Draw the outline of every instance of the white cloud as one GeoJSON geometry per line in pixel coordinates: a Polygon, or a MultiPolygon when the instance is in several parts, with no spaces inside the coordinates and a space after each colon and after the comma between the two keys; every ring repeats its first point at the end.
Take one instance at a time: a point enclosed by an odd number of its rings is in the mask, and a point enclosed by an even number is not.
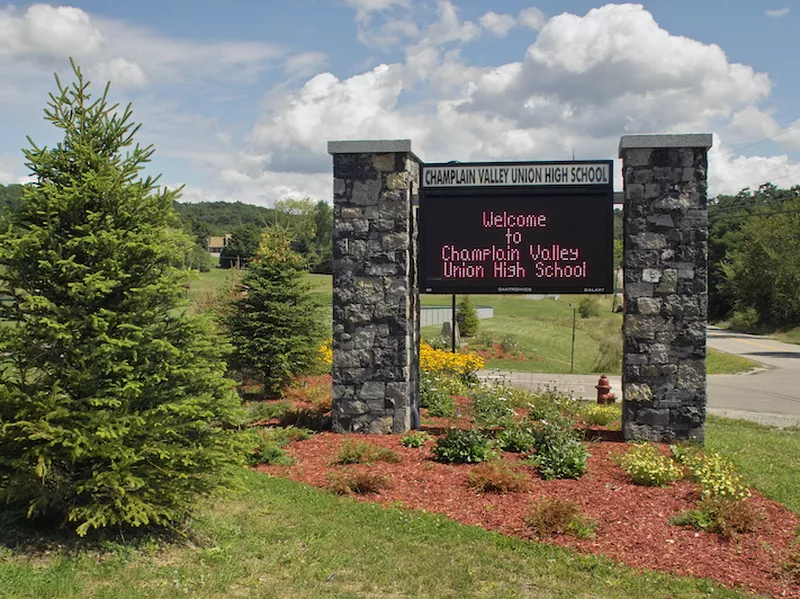
{"type": "Polygon", "coordinates": [[[481,27],[487,30],[498,37],[505,37],[511,29],[515,26],[516,22],[513,16],[506,14],[500,14],[493,12],[487,12],[481,17],[480,22],[481,27]]]}
{"type": "Polygon", "coordinates": [[[519,15],[519,23],[535,31],[541,30],[546,21],[545,14],[539,9],[535,7],[530,7],[521,11],[519,15]]]}
{"type": "Polygon", "coordinates": [[[766,182],[771,182],[780,187],[789,187],[800,184],[800,163],[791,161],[787,155],[771,156],[772,157],[756,156],[747,157],[731,155],[729,150],[721,144],[709,151],[709,189],[710,195],[734,194],[747,187],[754,189],[766,182]]]}
{"type": "Polygon", "coordinates": [[[21,16],[12,5],[0,11],[0,55],[26,55],[56,57],[73,56],[77,58],[90,55],[97,51],[105,40],[102,34],[92,23],[88,14],[79,9],[71,7],[55,7],[43,4],[34,4],[21,16]]]}
{"type": "Polygon", "coordinates": [[[784,7],[785,8],[768,10],[765,13],[767,17],[774,18],[780,18],[785,16],[790,13],[790,8],[784,7]]]}
{"type": "Polygon", "coordinates": [[[284,71],[292,76],[309,76],[320,71],[324,67],[327,62],[327,55],[321,52],[304,52],[289,57],[286,61],[284,71]]]}

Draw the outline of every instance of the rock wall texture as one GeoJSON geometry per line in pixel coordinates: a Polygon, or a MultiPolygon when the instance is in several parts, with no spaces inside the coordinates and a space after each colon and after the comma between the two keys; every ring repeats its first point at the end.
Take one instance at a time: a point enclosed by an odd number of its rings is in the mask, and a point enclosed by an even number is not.
{"type": "Polygon", "coordinates": [[[419,425],[419,310],[418,277],[416,269],[416,225],[411,193],[419,181],[419,161],[409,152],[355,152],[339,153],[329,150],[333,155],[334,195],[333,267],[333,427],[336,432],[401,433],[419,425]]]}
{"type": "Polygon", "coordinates": [[[679,136],[688,145],[676,148],[678,140],[660,135],[651,148],[639,135],[623,137],[620,147],[624,176],[624,283],[623,432],[625,439],[658,441],[691,440],[703,442],[706,411],[706,349],[708,249],[707,204],[707,151],[711,141],[708,135],[679,136]]]}

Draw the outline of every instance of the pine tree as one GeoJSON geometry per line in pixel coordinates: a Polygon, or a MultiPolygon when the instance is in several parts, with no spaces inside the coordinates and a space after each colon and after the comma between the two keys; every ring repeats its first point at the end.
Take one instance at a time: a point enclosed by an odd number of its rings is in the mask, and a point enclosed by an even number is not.
{"type": "Polygon", "coordinates": [[[477,333],[479,326],[479,321],[476,308],[473,305],[469,296],[465,294],[459,301],[457,309],[456,318],[458,325],[460,334],[465,337],[472,337],[477,333]]]}
{"type": "Polygon", "coordinates": [[[275,397],[293,376],[306,372],[317,362],[319,349],[324,336],[317,303],[305,281],[306,263],[300,255],[291,249],[289,236],[286,231],[273,227],[265,231],[254,259],[250,262],[243,278],[244,295],[235,302],[233,313],[228,320],[228,327],[235,350],[235,360],[238,366],[251,372],[264,386],[264,392],[275,397]]]}
{"type": "Polygon", "coordinates": [[[4,305],[0,318],[12,321],[0,337],[0,504],[32,519],[42,517],[82,534],[105,527],[178,526],[190,515],[197,498],[227,483],[241,461],[240,436],[234,429],[241,408],[220,356],[223,350],[205,318],[187,315],[182,285],[185,274],[177,268],[192,245],[178,229],[172,206],[177,193],[157,188],[157,179],[140,177],[154,150],[132,142],[138,127],[131,122],[131,107],[119,111],[107,103],[108,85],[100,98],[93,99],[80,71],[73,63],[76,81],[52,94],[44,115],[65,137],[53,148],[32,147],[24,152],[35,182],[26,188],[10,231],[0,235],[0,289],[17,301],[4,305]]]}

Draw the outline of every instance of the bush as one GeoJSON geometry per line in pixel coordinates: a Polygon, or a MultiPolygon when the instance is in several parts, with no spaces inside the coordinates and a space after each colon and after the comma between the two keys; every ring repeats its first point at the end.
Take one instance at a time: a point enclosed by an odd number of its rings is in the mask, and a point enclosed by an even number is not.
{"type": "Polygon", "coordinates": [[[523,491],[526,487],[526,480],[524,475],[516,473],[506,464],[500,461],[493,461],[480,464],[469,473],[468,478],[467,485],[479,492],[484,493],[509,493],[523,491]]]}
{"type": "Polygon", "coordinates": [[[253,424],[268,421],[275,418],[280,419],[291,407],[289,403],[284,401],[274,402],[268,402],[256,401],[244,405],[247,411],[246,424],[253,424]]]}
{"type": "Polygon", "coordinates": [[[748,498],[751,494],[740,475],[736,473],[733,464],[716,452],[709,452],[697,451],[686,456],[685,464],[689,470],[692,477],[701,487],[701,495],[703,499],[718,499],[741,500],[748,498]]]}
{"type": "Polygon", "coordinates": [[[497,440],[500,447],[503,451],[515,453],[526,453],[532,450],[535,444],[536,439],[530,430],[516,426],[505,429],[497,434],[497,440]]]}
{"type": "Polygon", "coordinates": [[[155,526],[182,527],[198,504],[198,499],[230,484],[247,457],[248,441],[236,431],[245,416],[231,381],[224,378],[227,347],[206,317],[188,314],[184,285],[187,273],[178,268],[193,244],[179,229],[173,205],[179,194],[159,187],[156,179],[141,176],[155,150],[134,144],[137,126],[130,121],[132,110],[108,106],[105,94],[94,99],[79,69],[73,64],[76,82],[52,95],[46,117],[65,137],[51,148],[34,147],[24,152],[32,178],[11,218],[13,226],[0,235],[0,289],[18,299],[15,305],[1,304],[0,320],[9,320],[0,337],[0,503],[5,511],[85,535],[94,529],[155,526]]]}
{"type": "Polygon", "coordinates": [[[401,442],[402,445],[409,448],[419,448],[424,446],[428,441],[432,439],[432,436],[426,432],[422,431],[414,431],[408,433],[402,437],[401,442]]]}
{"type": "Polygon", "coordinates": [[[585,423],[591,426],[609,426],[614,425],[618,428],[621,422],[621,408],[617,405],[602,405],[594,403],[589,403],[580,407],[580,413],[581,417],[585,423]]]}
{"type": "Polygon", "coordinates": [[[267,428],[257,429],[254,435],[254,445],[249,460],[250,465],[266,464],[271,465],[291,465],[294,460],[282,449],[287,445],[292,442],[308,439],[314,433],[306,429],[291,427],[285,428],[267,428]]]}
{"type": "Polygon", "coordinates": [[[509,426],[513,424],[516,413],[511,404],[511,396],[506,387],[498,384],[490,384],[482,383],[469,392],[468,396],[472,403],[471,409],[473,421],[481,425],[489,427],[501,426],[509,426]]]}
{"type": "Polygon", "coordinates": [[[250,372],[264,385],[265,393],[271,396],[278,396],[284,387],[296,376],[308,372],[319,364],[319,348],[325,338],[319,315],[319,306],[305,279],[307,270],[304,259],[291,249],[290,239],[285,231],[273,227],[263,233],[258,250],[246,269],[243,280],[244,295],[235,301],[233,313],[226,319],[235,351],[234,366],[250,372]]]}
{"type": "Polygon", "coordinates": [[[620,464],[631,478],[635,484],[647,486],[664,486],[683,478],[683,474],[680,468],[675,464],[671,458],[660,453],[655,446],[646,444],[637,444],[630,448],[622,458],[620,464]]]}
{"type": "Polygon", "coordinates": [[[444,374],[458,377],[463,382],[468,385],[474,384],[477,380],[475,373],[484,366],[484,360],[479,356],[469,353],[454,353],[447,351],[433,349],[429,344],[422,342],[420,346],[420,368],[422,372],[439,375],[444,374]]]}
{"type": "Polygon", "coordinates": [[[559,534],[565,534],[575,536],[579,538],[587,538],[591,537],[596,526],[595,522],[583,515],[580,506],[572,501],[555,498],[545,498],[533,503],[529,507],[525,517],[525,523],[535,536],[539,538],[544,538],[559,534]]]}
{"type": "Polygon", "coordinates": [[[491,448],[488,440],[478,432],[472,430],[468,431],[457,429],[449,429],[445,436],[439,438],[433,450],[434,457],[438,462],[453,463],[474,463],[486,461],[491,455],[491,448]]]}
{"type": "Polygon", "coordinates": [[[547,442],[537,443],[535,455],[530,459],[535,464],[543,480],[562,479],[578,479],[585,473],[588,456],[588,452],[581,442],[574,438],[568,437],[551,437],[547,442]]]}
{"type": "Polygon", "coordinates": [[[327,483],[326,487],[330,492],[341,495],[348,494],[357,494],[362,495],[372,493],[377,493],[388,487],[389,482],[387,478],[379,474],[361,470],[349,470],[342,472],[332,472],[327,475],[327,483]]]}
{"type": "Polygon", "coordinates": [[[439,377],[423,372],[420,377],[420,406],[428,410],[429,415],[435,417],[446,417],[450,418],[455,417],[457,413],[455,401],[443,386],[440,386],[441,380],[439,377]]]}
{"type": "Polygon", "coordinates": [[[730,539],[744,533],[753,532],[757,529],[759,522],[763,519],[763,515],[746,500],[714,499],[705,499],[700,502],[698,509],[683,512],[670,520],[670,524],[692,526],[697,529],[716,533],[725,538],[730,539]]]}
{"type": "Polygon", "coordinates": [[[733,330],[749,332],[758,331],[760,323],[758,311],[753,307],[746,307],[748,308],[739,309],[734,312],[730,320],[730,326],[733,330]]]}
{"type": "Polygon", "coordinates": [[[390,463],[396,463],[400,461],[399,457],[395,452],[390,449],[372,445],[363,441],[353,441],[348,439],[341,446],[333,462],[340,465],[372,463],[379,461],[390,463]]]}
{"type": "Polygon", "coordinates": [[[452,347],[452,339],[445,335],[439,335],[430,339],[428,343],[434,350],[447,351],[451,351],[452,347]]]}
{"type": "Polygon", "coordinates": [[[480,331],[474,338],[470,343],[470,346],[479,349],[491,349],[494,343],[494,340],[490,333],[480,331]]]}
{"type": "Polygon", "coordinates": [[[508,353],[513,353],[519,350],[519,344],[517,338],[512,334],[505,334],[501,339],[499,343],[501,350],[508,353]]]}
{"type": "Polygon", "coordinates": [[[477,333],[479,326],[479,321],[476,308],[472,305],[471,300],[469,295],[463,295],[459,301],[456,314],[456,319],[459,329],[460,334],[464,337],[472,337],[477,333]]]}
{"type": "Polygon", "coordinates": [[[596,299],[592,297],[583,297],[579,303],[578,308],[578,312],[581,318],[597,317],[600,313],[599,305],[596,299]]]}

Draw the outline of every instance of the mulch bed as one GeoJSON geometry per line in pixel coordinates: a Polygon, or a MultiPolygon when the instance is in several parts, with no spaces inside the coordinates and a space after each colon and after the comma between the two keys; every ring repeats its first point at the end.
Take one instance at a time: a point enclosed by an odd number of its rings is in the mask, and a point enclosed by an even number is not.
{"type": "MultiPolygon", "coordinates": [[[[683,481],[661,489],[633,485],[613,459],[626,451],[626,444],[601,440],[590,444],[587,473],[579,480],[542,481],[531,466],[522,462],[517,454],[504,454],[503,458],[517,471],[526,474],[531,482],[528,491],[503,495],[478,493],[466,486],[468,474],[475,466],[440,464],[431,458],[432,441],[420,449],[404,448],[398,436],[318,434],[310,439],[292,444],[287,448],[296,460],[292,467],[260,466],[259,471],[292,479],[321,488],[326,485],[328,473],[343,468],[364,468],[389,477],[391,486],[377,494],[354,497],[358,500],[390,504],[401,503],[409,508],[442,514],[459,522],[524,538],[532,538],[522,519],[531,501],[547,496],[576,501],[586,514],[599,522],[595,536],[589,540],[560,535],[550,538],[545,542],[571,547],[581,552],[605,555],[633,567],[653,569],[712,579],[726,586],[778,597],[800,597],[800,579],[794,578],[783,570],[800,520],[795,513],[755,492],[750,500],[765,516],[757,532],[745,534],[726,542],[715,534],[696,531],[692,528],[668,525],[669,518],[696,506],[699,491],[694,484],[683,481]],[[364,440],[393,450],[402,458],[397,465],[379,462],[369,466],[331,466],[330,461],[346,439],[364,440]]],[[[439,433],[440,426],[431,426],[432,432],[439,433]]]]}

